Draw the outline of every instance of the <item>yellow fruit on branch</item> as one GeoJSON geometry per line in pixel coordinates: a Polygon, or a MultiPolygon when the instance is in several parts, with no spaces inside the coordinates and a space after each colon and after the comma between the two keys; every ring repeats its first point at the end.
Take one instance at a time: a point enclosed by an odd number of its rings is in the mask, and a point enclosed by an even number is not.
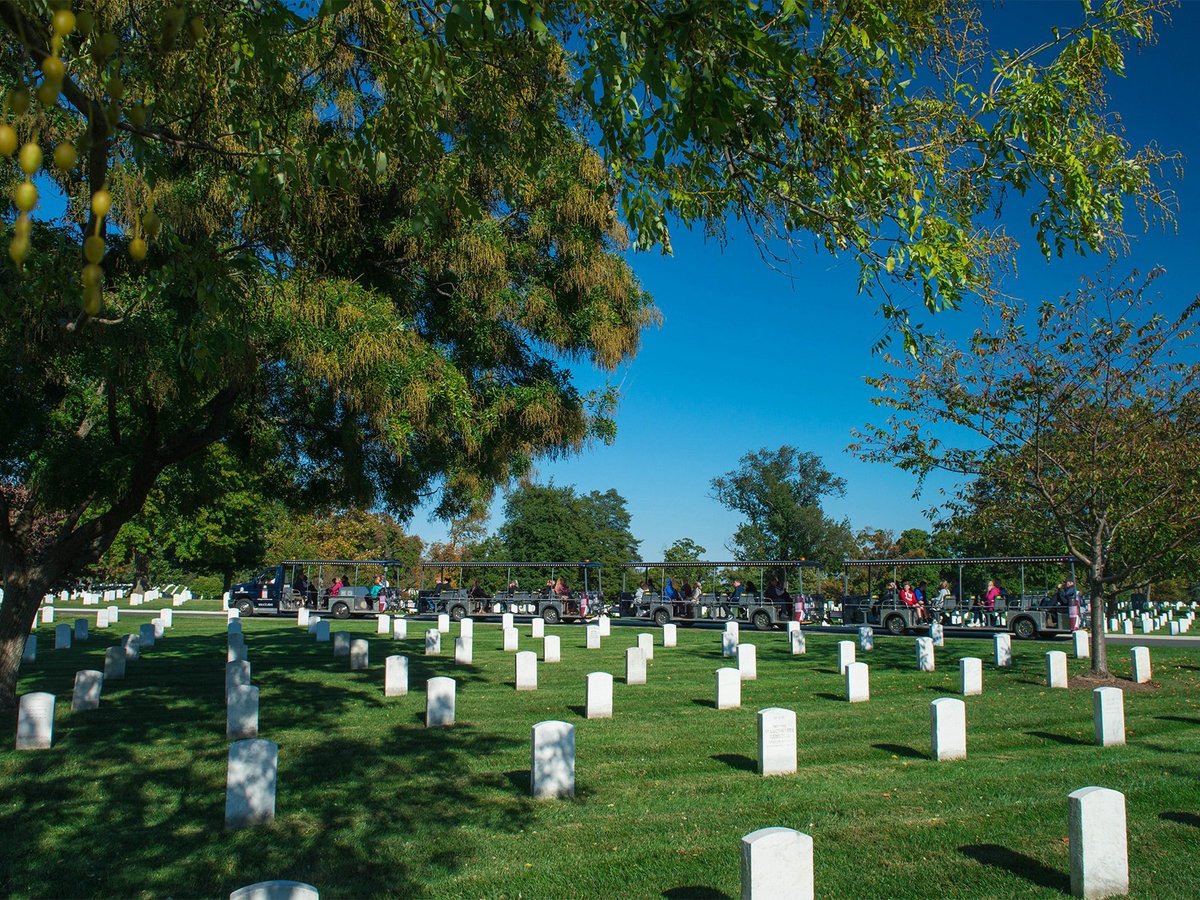
{"type": "Polygon", "coordinates": [[[132,240],[129,245],[129,254],[134,260],[140,262],[145,259],[148,252],[148,245],[144,239],[137,237],[132,240]]]}
{"type": "Polygon", "coordinates": [[[72,143],[68,142],[64,142],[57,145],[54,152],[54,163],[57,169],[64,172],[68,171],[74,167],[77,161],[78,155],[76,149],[72,143]]]}
{"type": "Polygon", "coordinates": [[[102,294],[99,285],[92,287],[85,287],[83,294],[83,309],[88,315],[95,316],[100,312],[102,305],[102,294]]]}
{"type": "Polygon", "coordinates": [[[153,239],[158,237],[161,231],[162,224],[158,215],[152,209],[143,214],[142,219],[142,225],[145,233],[153,239]]]}
{"type": "Polygon", "coordinates": [[[91,200],[91,208],[92,212],[96,217],[101,218],[107,216],[111,208],[112,200],[111,194],[108,190],[101,188],[93,193],[91,200]]]}
{"type": "Polygon", "coordinates": [[[98,288],[103,280],[103,271],[99,265],[95,264],[89,264],[84,266],[81,275],[82,283],[85,289],[98,288]]]}
{"type": "Polygon", "coordinates": [[[92,264],[98,264],[102,261],[105,251],[105,243],[104,239],[97,235],[92,235],[85,239],[83,248],[85,258],[92,264]]]}
{"type": "Polygon", "coordinates": [[[54,15],[52,21],[52,26],[54,33],[61,37],[67,35],[75,30],[77,22],[75,14],[70,9],[60,9],[54,15]]]}
{"type": "Polygon", "coordinates": [[[40,146],[34,142],[28,142],[20,149],[19,160],[20,166],[27,176],[32,176],[40,169],[43,159],[43,155],[40,146]]]}
{"type": "Polygon", "coordinates": [[[0,124],[0,156],[9,157],[15,152],[17,144],[17,135],[15,130],[12,126],[5,124],[0,124]]]}
{"type": "Polygon", "coordinates": [[[31,100],[30,93],[26,87],[18,87],[9,92],[8,102],[9,108],[17,115],[24,115],[29,109],[31,100]]]}
{"type": "Polygon", "coordinates": [[[46,79],[61,82],[65,76],[65,66],[62,60],[56,56],[49,56],[42,60],[42,71],[46,79]]]}
{"type": "Polygon", "coordinates": [[[10,257],[18,266],[22,263],[28,254],[30,247],[30,240],[28,236],[24,235],[17,235],[10,241],[9,252],[10,257]]]}
{"type": "Polygon", "coordinates": [[[36,187],[32,182],[27,180],[17,185],[14,191],[14,198],[15,204],[19,211],[23,213],[27,213],[31,211],[37,203],[38,197],[38,192],[36,187]]]}

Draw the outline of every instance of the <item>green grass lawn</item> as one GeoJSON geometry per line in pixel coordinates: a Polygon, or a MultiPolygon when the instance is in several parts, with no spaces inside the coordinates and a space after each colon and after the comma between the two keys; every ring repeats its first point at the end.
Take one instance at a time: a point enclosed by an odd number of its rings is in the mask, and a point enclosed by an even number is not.
{"type": "MultiPolygon", "coordinates": [[[[1090,784],[1126,793],[1133,894],[1154,898],[1195,896],[1194,861],[1200,841],[1200,653],[1152,648],[1156,690],[1125,692],[1128,746],[1104,749],[1093,746],[1090,690],[1049,691],[1043,684],[1045,643],[1015,643],[1012,670],[992,667],[990,640],[947,640],[934,674],[916,671],[913,638],[877,637],[876,650],[858,656],[871,664],[871,702],[847,705],[835,666],[837,636],[809,634],[807,656],[791,657],[785,633],[741,632],[758,647],[759,680],[743,684],[743,709],[719,711],[713,707],[714,670],[722,665],[718,631],[679,629],[679,648],[657,648],[646,687],[623,684],[623,655],[641,629],[616,626],[600,651],[586,651],[581,627],[561,627],[563,663],[539,665],[539,691],[515,693],[513,655],[501,651],[498,625],[477,624],[473,666],[455,666],[452,634],[437,659],[422,656],[425,623],[411,622],[407,641],[374,636],[374,620],[334,624],[371,637],[371,669],[357,673],[289,621],[250,619],[244,623],[254,679],[261,691],[260,735],[280,744],[276,825],[224,833],[224,621],[180,616],[167,638],[129,667],[127,680],[106,684],[99,712],[69,711],[75,670],[102,667],[104,648],[145,620],[133,616],[67,651],[53,652],[52,628],[41,626],[39,660],[23,668],[20,691],[48,690],[59,696],[53,750],[13,752],[11,723],[0,754],[0,893],[8,896],[217,897],[260,879],[289,878],[316,884],[323,896],[737,897],[740,837],[758,828],[782,824],[814,836],[817,894],[842,897],[1049,896],[1068,890],[1067,793],[1090,784]],[[564,719],[577,727],[576,800],[533,802],[528,795],[530,725],[545,719],[564,719]],[[968,699],[968,760],[938,764],[929,760],[929,702],[958,690],[957,659],[970,654],[984,658],[984,695],[968,699]],[[800,772],[766,780],[755,774],[757,709],[782,705],[798,712],[800,772]],[[458,679],[458,726],[433,731],[423,728],[424,680],[445,673],[458,679]],[[616,674],[613,721],[584,720],[585,674],[602,669],[616,674]],[[384,657],[409,654],[412,694],[384,699],[384,657]]],[[[1129,673],[1128,649],[1111,647],[1115,674],[1129,673]]],[[[541,649],[522,624],[522,649],[541,649]]],[[[1086,671],[1087,662],[1070,660],[1071,675],[1086,671]]]]}

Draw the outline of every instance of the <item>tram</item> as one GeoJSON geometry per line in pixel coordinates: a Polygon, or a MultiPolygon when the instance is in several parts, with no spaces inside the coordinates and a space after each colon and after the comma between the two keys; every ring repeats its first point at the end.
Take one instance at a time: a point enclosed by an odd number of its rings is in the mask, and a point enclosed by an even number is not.
{"type": "Polygon", "coordinates": [[[601,563],[585,560],[580,561],[522,562],[471,561],[457,562],[422,561],[419,565],[418,611],[424,613],[447,613],[455,622],[464,618],[510,613],[517,615],[543,618],[549,626],[565,621],[583,621],[604,611],[601,563]],[[571,579],[578,586],[572,590],[571,579]]]}
{"type": "Polygon", "coordinates": [[[622,618],[649,620],[660,626],[673,622],[686,625],[709,621],[717,622],[730,621],[747,622],[762,631],[789,621],[824,618],[825,602],[820,590],[821,579],[810,574],[809,586],[817,588],[814,593],[805,593],[804,572],[814,573],[821,568],[819,562],[803,560],[743,560],[739,561],[629,562],[622,565],[622,586],[617,613],[622,618]],[[701,587],[699,596],[683,596],[675,579],[680,578],[690,582],[694,576],[701,587]],[[631,577],[637,588],[630,591],[631,577]]]}
{"type": "MultiPolygon", "coordinates": [[[[842,624],[879,626],[896,635],[928,626],[934,620],[946,626],[1006,631],[1022,639],[1070,634],[1073,630],[1070,606],[1059,599],[1051,581],[1058,576],[1075,582],[1074,558],[1063,556],[1030,556],[923,559],[919,558],[863,560],[843,560],[842,624]],[[925,573],[927,586],[925,604],[907,607],[900,599],[898,590],[904,570],[925,573]],[[865,574],[867,594],[850,594],[850,578],[856,571],[865,574]],[[941,581],[948,582],[955,590],[940,608],[933,601],[941,581]],[[984,587],[991,580],[1001,592],[992,606],[986,603],[984,587]],[[1020,593],[1008,592],[1008,577],[1016,572],[1020,593]],[[1030,566],[1038,567],[1041,578],[1027,579],[1030,566]],[[964,577],[964,569],[975,569],[964,577]]],[[[1076,595],[1077,626],[1085,627],[1082,595],[1076,595]]]]}

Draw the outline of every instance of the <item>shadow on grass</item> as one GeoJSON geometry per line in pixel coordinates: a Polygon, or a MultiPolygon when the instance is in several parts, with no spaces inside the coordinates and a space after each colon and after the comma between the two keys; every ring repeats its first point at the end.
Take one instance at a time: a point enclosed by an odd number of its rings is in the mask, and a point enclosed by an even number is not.
{"type": "Polygon", "coordinates": [[[828,692],[815,693],[813,696],[821,699],[831,700],[841,702],[845,702],[845,697],[841,695],[835,694],[828,692]]]}
{"type": "Polygon", "coordinates": [[[707,886],[683,886],[664,891],[661,896],[670,900],[731,900],[729,895],[717,889],[707,886]]]}
{"type": "Polygon", "coordinates": [[[1157,816],[1163,820],[1185,825],[1189,825],[1196,828],[1200,828],[1200,815],[1188,812],[1174,811],[1164,811],[1157,816]]]}
{"type": "MultiPolygon", "coordinates": [[[[466,727],[434,730],[408,724],[409,704],[425,706],[421,696],[383,700],[381,665],[355,679],[324,645],[318,650],[301,636],[282,631],[247,635],[254,675],[263,676],[262,736],[280,743],[276,825],[229,832],[222,829],[228,744],[224,736],[224,635],[172,635],[129,666],[126,679],[106,684],[99,710],[75,715],[59,700],[60,729],[53,750],[10,760],[0,828],[5,835],[0,868],[0,897],[25,892],[41,896],[226,896],[233,888],[267,878],[290,877],[320,885],[347,885],[354,896],[417,896],[427,893],[429,871],[457,872],[476,863],[478,851],[466,825],[516,834],[532,819],[532,801],[497,779],[461,777],[475,760],[513,751],[521,742],[466,727]],[[360,727],[364,711],[394,706],[397,724],[379,731],[360,727]],[[63,768],[85,759],[88,778],[63,778],[63,768]],[[321,734],[318,740],[298,740],[296,731],[321,734]],[[69,853],[45,853],[46,846],[75,848],[69,853]]],[[[421,675],[437,673],[433,664],[409,658],[421,675]]],[[[88,650],[89,661],[110,642],[101,640],[88,650]]],[[[459,668],[460,693],[473,676],[459,668]]]]}
{"type": "Polygon", "coordinates": [[[922,753],[914,748],[903,745],[888,743],[876,743],[871,745],[872,747],[897,756],[920,759],[926,759],[928,755],[922,753]]]}
{"type": "Polygon", "coordinates": [[[992,844],[959,846],[958,851],[965,856],[984,865],[1002,869],[1027,880],[1039,886],[1063,893],[1070,893],[1070,880],[1068,875],[1047,866],[1038,860],[1003,846],[992,844]]]}
{"type": "Polygon", "coordinates": [[[1094,742],[1085,739],[1064,735],[1041,731],[1026,731],[1025,735],[1051,741],[1065,745],[1076,746],[1091,746],[1094,742]]]}
{"type": "Polygon", "coordinates": [[[738,754],[716,754],[709,757],[711,759],[723,763],[731,768],[738,770],[757,773],[757,761],[746,756],[738,754]]]}
{"type": "Polygon", "coordinates": [[[582,718],[586,718],[587,714],[587,708],[583,705],[569,705],[567,708],[569,711],[582,718]]]}
{"type": "Polygon", "coordinates": [[[1200,724],[1200,718],[1171,715],[1161,715],[1153,717],[1157,720],[1179,722],[1187,724],[1200,724]]]}
{"type": "Polygon", "coordinates": [[[696,705],[708,708],[716,708],[716,704],[714,700],[706,698],[693,698],[691,702],[696,705]]]}

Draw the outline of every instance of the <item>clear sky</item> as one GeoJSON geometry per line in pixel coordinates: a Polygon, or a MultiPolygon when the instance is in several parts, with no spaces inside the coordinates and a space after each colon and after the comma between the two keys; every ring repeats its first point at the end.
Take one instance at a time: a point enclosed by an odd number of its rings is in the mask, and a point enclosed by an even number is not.
{"type": "MultiPolygon", "coordinates": [[[[883,327],[871,298],[856,294],[857,263],[812,250],[793,265],[792,280],[766,266],[748,237],[736,232],[724,247],[692,232],[673,235],[674,255],[634,254],[630,262],[664,314],[663,328],[647,333],[640,356],[612,378],[623,387],[616,443],[592,448],[576,458],[538,466],[540,480],[575,486],[582,492],[614,488],[626,498],[644,559],[657,559],[675,538],[691,537],[716,557],[723,556],[739,519],[710,499],[710,478],[735,467],[742,453],[786,443],[817,453],[847,484],[845,496],[826,505],[831,515],[848,517],[855,528],[869,525],[896,530],[928,526],[923,513],[939,499],[935,489],[914,500],[915,480],[890,466],[863,463],[845,451],[853,429],[874,417],[864,376],[879,372],[883,363],[870,352],[883,327]]],[[[1143,233],[1118,271],[1164,265],[1168,274],[1158,282],[1163,309],[1176,311],[1200,292],[1194,261],[1200,242],[1200,179],[1193,170],[1200,158],[1200,2],[1184,2],[1157,45],[1127,59],[1128,78],[1111,81],[1112,109],[1120,115],[1134,147],[1152,141],[1186,156],[1183,177],[1170,177],[1180,205],[1177,231],[1143,233]]],[[[1033,245],[1026,212],[1006,216],[1006,225],[1023,243],[1018,276],[1005,287],[1030,302],[1067,293],[1105,264],[1101,257],[1044,261],[1033,245]]],[[[1079,2],[1018,2],[987,13],[994,46],[1026,46],[1077,15],[1079,2]]],[[[933,327],[964,334],[978,324],[978,309],[940,314],[933,327]]],[[[444,540],[445,526],[420,511],[408,526],[427,540],[444,540]]],[[[581,370],[581,386],[604,382],[600,376],[581,370]]],[[[498,525],[499,500],[491,524],[498,525]]]]}

